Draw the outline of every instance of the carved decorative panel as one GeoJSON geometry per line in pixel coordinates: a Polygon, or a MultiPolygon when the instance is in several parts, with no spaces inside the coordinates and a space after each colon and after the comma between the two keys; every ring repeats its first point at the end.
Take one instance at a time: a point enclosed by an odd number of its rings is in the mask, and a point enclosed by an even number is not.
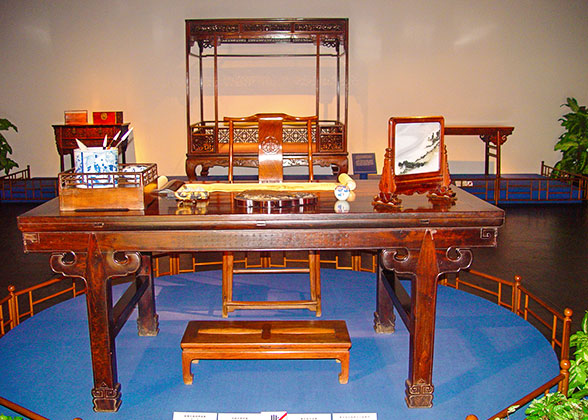
{"type": "Polygon", "coordinates": [[[215,144],[214,127],[208,127],[206,128],[202,127],[193,128],[192,133],[190,152],[215,152],[215,144]]]}
{"type": "Polygon", "coordinates": [[[321,127],[320,134],[319,151],[340,151],[345,150],[344,139],[343,135],[341,131],[340,127],[335,126],[333,127],[321,127]]]}
{"type": "Polygon", "coordinates": [[[246,24],[242,25],[243,31],[250,32],[256,32],[279,31],[290,31],[291,25],[288,23],[273,22],[275,23],[254,23],[246,24]]]}
{"type": "MultiPolygon", "coordinates": [[[[341,126],[320,126],[320,140],[317,149],[320,152],[340,152],[345,150],[345,143],[341,126]]],[[[191,152],[209,152],[211,153],[215,151],[214,144],[214,127],[210,126],[193,126],[192,133],[192,137],[191,152]]],[[[307,134],[305,129],[301,128],[289,128],[285,127],[283,131],[283,142],[304,144],[307,140],[307,134]]],[[[236,128],[234,143],[258,143],[258,135],[257,128],[236,128]]],[[[228,144],[228,138],[229,134],[227,128],[219,128],[218,132],[219,144],[228,144]]],[[[316,130],[312,130],[312,141],[316,144],[316,130]]]]}

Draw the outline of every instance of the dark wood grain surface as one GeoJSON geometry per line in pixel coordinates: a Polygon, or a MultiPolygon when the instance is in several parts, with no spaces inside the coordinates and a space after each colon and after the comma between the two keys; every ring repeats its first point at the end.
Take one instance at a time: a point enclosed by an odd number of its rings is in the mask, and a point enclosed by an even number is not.
{"type": "Polygon", "coordinates": [[[139,307],[139,335],[157,335],[158,326],[149,253],[155,251],[204,251],[328,249],[340,250],[367,249],[380,253],[375,325],[376,331],[383,333],[393,332],[395,323],[393,303],[410,331],[409,372],[406,384],[406,400],[409,407],[431,407],[433,402],[432,374],[436,303],[436,284],[440,275],[469,267],[472,260],[471,248],[496,246],[498,229],[504,222],[504,211],[458,189],[456,204],[441,205],[430,202],[423,194],[404,197],[402,207],[377,210],[372,206],[372,199],[378,193],[377,180],[358,181],[354,201],[350,202],[348,211],[337,213],[333,193],[319,193],[318,204],[302,211],[282,213],[248,213],[234,204],[230,193],[212,193],[206,208],[179,207],[175,199],[161,198],[143,211],[113,212],[60,212],[57,200],[50,201],[20,216],[18,220],[26,252],[52,252],[50,263],[54,271],[84,279],[88,287],[87,294],[88,314],[94,378],[93,403],[96,411],[117,411],[121,401],[120,385],[117,378],[115,337],[135,305],[139,307]],[[113,305],[110,279],[125,276],[136,272],[136,278],[119,302],[113,305]],[[399,296],[395,279],[395,272],[412,276],[411,297],[399,296]]]}
{"type": "Polygon", "coordinates": [[[22,232],[43,232],[60,231],[66,227],[68,231],[85,231],[89,229],[99,231],[115,230],[120,231],[172,229],[207,229],[211,228],[244,229],[260,228],[258,221],[266,221],[265,229],[288,228],[322,228],[346,226],[364,228],[371,227],[375,228],[460,226],[464,227],[501,226],[504,220],[504,211],[457,188],[457,202],[450,207],[436,207],[423,195],[403,196],[403,203],[400,209],[395,209],[376,211],[372,205],[373,198],[378,192],[378,180],[360,180],[355,191],[355,200],[351,202],[347,213],[336,213],[334,206],[337,200],[331,192],[318,192],[319,199],[317,205],[293,211],[264,213],[248,213],[234,204],[230,193],[212,193],[205,214],[196,214],[196,208],[179,210],[175,199],[161,198],[143,211],[132,211],[60,212],[58,200],[52,200],[29,211],[18,217],[18,225],[22,232]]]}

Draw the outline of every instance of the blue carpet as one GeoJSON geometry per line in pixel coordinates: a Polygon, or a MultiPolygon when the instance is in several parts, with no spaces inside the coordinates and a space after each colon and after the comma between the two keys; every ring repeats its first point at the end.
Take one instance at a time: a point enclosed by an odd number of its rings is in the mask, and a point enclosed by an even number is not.
{"type": "MultiPolygon", "coordinates": [[[[221,319],[221,273],[216,271],[156,278],[157,308],[160,318],[160,334],[156,337],[137,337],[135,322],[129,320],[117,338],[118,369],[123,402],[118,413],[94,413],[91,408],[92,378],[84,296],[53,306],[21,324],[0,340],[0,395],[52,419],[171,419],[174,411],[215,412],[251,412],[286,410],[293,413],[376,412],[380,420],[409,419],[464,419],[469,414],[476,414],[481,420],[488,417],[557,374],[557,359],[547,340],[525,321],[508,311],[480,298],[445,287],[439,286],[434,371],[435,396],[433,409],[407,409],[404,400],[404,382],[407,377],[409,335],[401,321],[397,319],[397,331],[391,335],[374,334],[372,323],[375,301],[375,274],[322,269],[323,319],[342,319],[346,321],[352,341],[349,384],[338,383],[339,364],[331,360],[255,361],[202,361],[192,366],[194,385],[186,386],[182,382],[180,341],[188,320],[221,319]]],[[[270,281],[271,276],[236,276],[235,299],[298,299],[308,288],[306,275],[291,275],[270,281]]],[[[235,311],[229,319],[315,319],[312,312],[304,310],[235,311]]]]}

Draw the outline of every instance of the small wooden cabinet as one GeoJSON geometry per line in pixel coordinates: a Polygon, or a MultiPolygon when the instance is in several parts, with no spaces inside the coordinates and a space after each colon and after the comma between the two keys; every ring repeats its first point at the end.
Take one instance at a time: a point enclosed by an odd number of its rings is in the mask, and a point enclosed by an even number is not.
{"type": "MultiPolygon", "coordinates": [[[[70,154],[72,169],[74,164],[73,150],[77,148],[76,138],[89,147],[101,147],[106,134],[110,140],[120,131],[119,139],[129,130],[129,123],[105,125],[53,125],[57,149],[60,156],[61,172],[65,171],[65,156],[70,154]]],[[[122,154],[122,163],[126,163],[126,154],[129,138],[126,138],[119,146],[119,154],[122,154]]]]}

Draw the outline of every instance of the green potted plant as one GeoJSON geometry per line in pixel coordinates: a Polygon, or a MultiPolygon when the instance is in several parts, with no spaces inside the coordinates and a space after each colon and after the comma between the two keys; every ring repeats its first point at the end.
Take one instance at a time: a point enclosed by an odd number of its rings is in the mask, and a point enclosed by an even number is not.
{"type": "Polygon", "coordinates": [[[573,334],[570,338],[570,347],[575,349],[574,353],[575,359],[570,360],[571,365],[570,370],[569,390],[568,395],[569,396],[586,400],[588,396],[588,311],[587,311],[582,321],[581,330],[573,334]]]}
{"type": "Polygon", "coordinates": [[[7,155],[12,154],[12,149],[10,145],[4,136],[1,131],[7,131],[12,128],[16,133],[18,131],[17,127],[8,120],[9,119],[0,118],[0,170],[4,170],[6,175],[8,175],[11,169],[19,165],[7,155]]]}
{"type": "Polygon", "coordinates": [[[534,400],[524,413],[527,415],[526,420],[585,420],[588,416],[588,400],[578,398],[568,397],[558,392],[548,394],[539,399],[534,400]]]}
{"type": "MultiPolygon", "coordinates": [[[[570,360],[568,395],[565,395],[559,392],[549,393],[540,398],[533,400],[525,411],[526,416],[526,420],[584,420],[588,418],[588,310],[582,321],[580,330],[573,334],[570,338],[570,347],[575,349],[574,353],[575,359],[570,360]]],[[[506,419],[521,407],[516,405],[509,408],[506,419]]],[[[493,420],[503,420],[504,418],[497,418],[493,420]]]]}
{"type": "Polygon", "coordinates": [[[581,324],[581,329],[575,333],[570,337],[570,347],[575,349],[574,353],[575,359],[570,360],[570,373],[568,394],[565,395],[558,392],[554,393],[550,393],[539,399],[534,400],[525,411],[528,420],[582,420],[588,418],[588,379],[588,312],[586,312],[581,324]]]}
{"type": "Polygon", "coordinates": [[[559,137],[558,142],[554,145],[554,150],[558,150],[562,152],[561,160],[555,164],[555,169],[582,175],[588,175],[588,111],[586,106],[580,106],[575,98],[567,98],[567,102],[561,106],[567,106],[571,112],[565,114],[559,120],[566,131],[559,137]]]}

